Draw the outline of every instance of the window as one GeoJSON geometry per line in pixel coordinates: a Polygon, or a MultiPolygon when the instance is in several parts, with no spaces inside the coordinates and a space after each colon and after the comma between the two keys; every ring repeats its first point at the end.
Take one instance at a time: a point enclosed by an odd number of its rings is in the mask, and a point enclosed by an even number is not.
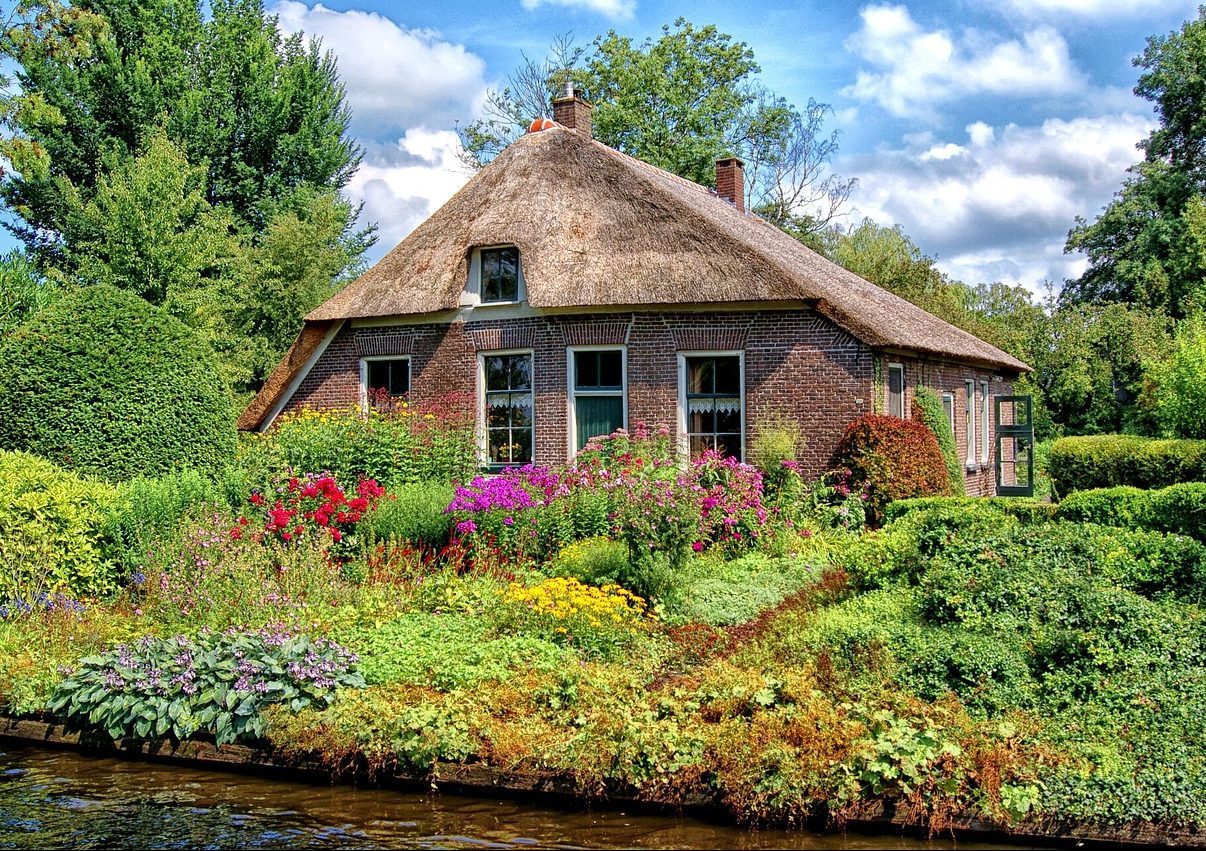
{"type": "Polygon", "coordinates": [[[950,425],[952,437],[955,433],[955,415],[954,394],[947,392],[942,395],[943,406],[950,425]]]}
{"type": "Polygon", "coordinates": [[[983,380],[980,384],[981,400],[980,405],[981,444],[980,459],[982,464],[987,464],[989,460],[990,423],[989,418],[989,383],[983,380]]]}
{"type": "Polygon", "coordinates": [[[582,449],[591,437],[610,434],[625,425],[624,350],[615,348],[592,350],[572,350],[570,360],[572,394],[571,399],[575,451],[582,449]]]}
{"type": "Polygon", "coordinates": [[[515,302],[520,300],[520,273],[518,248],[513,247],[481,249],[480,254],[480,299],[482,303],[515,302]]]}
{"type": "Polygon", "coordinates": [[[488,461],[492,465],[511,465],[532,463],[533,457],[533,410],[532,355],[527,352],[483,355],[485,410],[485,432],[488,461]]]}
{"type": "Polygon", "coordinates": [[[900,364],[888,364],[887,415],[904,419],[904,366],[900,364]]]}
{"type": "Polygon", "coordinates": [[[388,408],[393,400],[405,398],[410,393],[411,366],[409,357],[377,357],[361,359],[361,384],[364,403],[377,408],[388,408]]]}
{"type": "Polygon", "coordinates": [[[686,432],[692,457],[710,448],[741,460],[743,439],[742,367],[739,354],[681,355],[684,393],[683,397],[686,432]]]}
{"type": "Polygon", "coordinates": [[[975,451],[975,382],[968,379],[965,383],[966,391],[965,417],[966,439],[966,463],[968,467],[974,467],[976,462],[975,451]]]}

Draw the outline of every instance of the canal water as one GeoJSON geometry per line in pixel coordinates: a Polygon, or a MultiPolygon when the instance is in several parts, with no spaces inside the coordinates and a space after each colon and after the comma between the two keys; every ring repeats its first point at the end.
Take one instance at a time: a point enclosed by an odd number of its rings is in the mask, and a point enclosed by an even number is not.
{"type": "MultiPolygon", "coordinates": [[[[833,849],[941,849],[957,847],[948,838],[928,841],[891,834],[827,834],[774,830],[755,831],[688,817],[640,814],[597,808],[557,809],[520,801],[300,783],[234,773],[81,755],[71,751],[30,748],[0,741],[0,849],[89,848],[319,848],[352,849],[401,848],[434,849],[618,848],[833,849]]],[[[1002,846],[959,840],[960,850],[1002,846]]]]}

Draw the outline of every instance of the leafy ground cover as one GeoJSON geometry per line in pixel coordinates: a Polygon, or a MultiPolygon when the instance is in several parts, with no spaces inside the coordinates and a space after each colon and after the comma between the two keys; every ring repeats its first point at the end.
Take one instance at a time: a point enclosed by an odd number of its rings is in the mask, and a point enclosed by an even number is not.
{"type": "MultiPolygon", "coordinates": [[[[711,455],[679,464],[664,435],[637,433],[596,442],[568,469],[520,469],[498,477],[393,484],[321,470],[248,473],[274,450],[259,438],[253,466],[207,480],[184,474],[94,490],[106,503],[84,530],[88,563],[104,564],[114,592],[81,598],[69,582],[12,589],[0,612],[0,704],[7,713],[53,718],[116,736],[153,739],[211,735],[220,741],[266,741],[286,755],[320,759],[337,772],[425,771],[438,761],[468,761],[571,780],[584,795],[624,788],[657,803],[710,798],[748,822],[855,818],[886,800],[936,830],[964,811],[995,819],[1206,827],[1206,762],[1196,745],[1206,734],[1206,632],[1199,604],[1206,585],[1206,545],[1190,536],[1064,521],[1043,503],[946,497],[889,505],[883,529],[863,531],[864,498],[844,469],[808,485],[785,458],[770,474],[711,455]],[[233,482],[250,482],[237,500],[226,498],[233,482]]],[[[71,518],[92,492],[72,481],[71,518]]],[[[309,429],[358,427],[308,419],[309,429]]]]}

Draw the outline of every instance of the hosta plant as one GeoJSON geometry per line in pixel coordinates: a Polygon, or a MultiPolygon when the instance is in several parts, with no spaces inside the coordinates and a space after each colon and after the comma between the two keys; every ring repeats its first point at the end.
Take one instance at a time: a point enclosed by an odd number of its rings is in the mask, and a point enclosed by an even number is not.
{"type": "Polygon", "coordinates": [[[261,709],[280,702],[297,711],[309,706],[324,708],[332,703],[338,688],[363,688],[364,678],[355,670],[356,656],[334,642],[276,628],[253,631],[202,632],[196,636],[148,637],[84,659],[55,687],[46,707],[70,726],[83,729],[100,729],[113,739],[184,739],[204,730],[213,733],[218,744],[262,738],[266,728],[261,709]]]}

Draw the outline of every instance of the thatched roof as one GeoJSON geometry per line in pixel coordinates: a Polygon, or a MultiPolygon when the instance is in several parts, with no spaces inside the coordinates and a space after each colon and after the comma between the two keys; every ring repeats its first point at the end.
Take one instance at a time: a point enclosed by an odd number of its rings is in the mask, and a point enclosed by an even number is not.
{"type": "Polygon", "coordinates": [[[312,321],[429,313],[457,307],[466,283],[471,249],[483,245],[515,244],[521,252],[528,303],[535,308],[578,308],[770,301],[805,302],[871,346],[929,353],[1020,372],[1029,368],[1015,358],[832,263],[759,218],[740,211],[708,189],[623,154],[577,132],[557,126],[521,137],[365,274],[306,317],[312,321]]]}
{"type": "Polygon", "coordinates": [[[270,375],[261,389],[240,415],[236,424],[239,430],[250,430],[259,427],[271,410],[319,347],[334,323],[307,321],[299,335],[281,361],[270,375]]]}

